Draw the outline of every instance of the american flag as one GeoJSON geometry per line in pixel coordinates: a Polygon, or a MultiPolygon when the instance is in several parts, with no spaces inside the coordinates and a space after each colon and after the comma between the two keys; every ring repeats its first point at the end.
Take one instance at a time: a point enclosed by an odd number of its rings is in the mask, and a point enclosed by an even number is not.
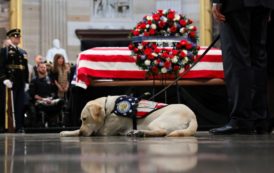
{"type": "MultiPolygon", "coordinates": [[[[79,86],[86,88],[90,83],[89,77],[97,79],[146,79],[146,71],[141,69],[135,63],[135,59],[131,55],[131,51],[126,47],[96,47],[84,51],[79,54],[77,62],[77,71],[76,80],[79,86]]],[[[224,78],[223,69],[222,58],[222,54],[220,49],[213,48],[208,52],[206,56],[189,71],[183,78],[191,79],[194,78],[224,78]]],[[[197,55],[201,55],[206,49],[206,47],[201,47],[197,55]]]]}

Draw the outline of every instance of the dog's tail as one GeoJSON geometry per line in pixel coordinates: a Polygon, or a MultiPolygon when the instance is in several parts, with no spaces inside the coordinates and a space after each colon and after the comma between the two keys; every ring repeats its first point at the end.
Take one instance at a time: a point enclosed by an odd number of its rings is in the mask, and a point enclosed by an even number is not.
{"type": "Polygon", "coordinates": [[[182,129],[173,131],[166,136],[168,137],[178,137],[191,136],[195,135],[195,134],[197,130],[198,126],[196,118],[192,118],[189,123],[188,127],[186,129],[182,129]]]}

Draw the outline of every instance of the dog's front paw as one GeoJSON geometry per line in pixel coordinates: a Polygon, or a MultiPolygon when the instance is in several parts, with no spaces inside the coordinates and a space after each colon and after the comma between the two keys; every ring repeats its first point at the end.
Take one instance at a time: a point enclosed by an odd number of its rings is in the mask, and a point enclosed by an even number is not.
{"type": "Polygon", "coordinates": [[[67,135],[67,131],[63,131],[62,132],[61,131],[59,135],[61,136],[59,137],[66,137],[67,135]]]}
{"type": "Polygon", "coordinates": [[[137,130],[133,130],[129,132],[128,131],[127,136],[134,137],[145,137],[145,133],[142,131],[137,130]]]}

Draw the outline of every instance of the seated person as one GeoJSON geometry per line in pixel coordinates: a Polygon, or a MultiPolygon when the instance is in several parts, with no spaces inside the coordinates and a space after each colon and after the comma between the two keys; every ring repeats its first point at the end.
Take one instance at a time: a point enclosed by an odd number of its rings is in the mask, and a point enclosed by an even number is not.
{"type": "MultiPolygon", "coordinates": [[[[45,113],[49,122],[50,125],[51,123],[56,125],[57,121],[55,120],[56,118],[55,114],[59,113],[62,108],[63,104],[63,100],[57,98],[57,89],[54,83],[48,75],[47,72],[47,68],[45,63],[40,63],[37,68],[38,74],[38,76],[31,81],[30,86],[29,92],[31,97],[32,102],[34,105],[36,109],[35,108],[37,114],[38,113],[44,112],[45,113]]],[[[34,118],[38,118],[40,117],[36,117],[34,118]]]]}

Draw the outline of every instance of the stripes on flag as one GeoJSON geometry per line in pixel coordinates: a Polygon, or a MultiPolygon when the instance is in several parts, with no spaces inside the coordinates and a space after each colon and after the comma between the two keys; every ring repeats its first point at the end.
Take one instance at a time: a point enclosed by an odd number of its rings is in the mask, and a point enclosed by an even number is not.
{"type": "MultiPolygon", "coordinates": [[[[89,49],[80,53],[78,58],[77,65],[77,77],[76,82],[81,81],[88,85],[89,85],[88,77],[98,78],[121,79],[145,79],[146,75],[146,71],[139,68],[135,63],[135,59],[131,55],[131,51],[126,47],[98,47],[89,49]]],[[[224,78],[223,69],[222,59],[222,55],[221,50],[214,48],[207,53],[205,57],[192,68],[184,77],[189,79],[194,78],[224,78]]],[[[201,47],[197,55],[201,55],[206,49],[206,47],[201,47]]]]}

